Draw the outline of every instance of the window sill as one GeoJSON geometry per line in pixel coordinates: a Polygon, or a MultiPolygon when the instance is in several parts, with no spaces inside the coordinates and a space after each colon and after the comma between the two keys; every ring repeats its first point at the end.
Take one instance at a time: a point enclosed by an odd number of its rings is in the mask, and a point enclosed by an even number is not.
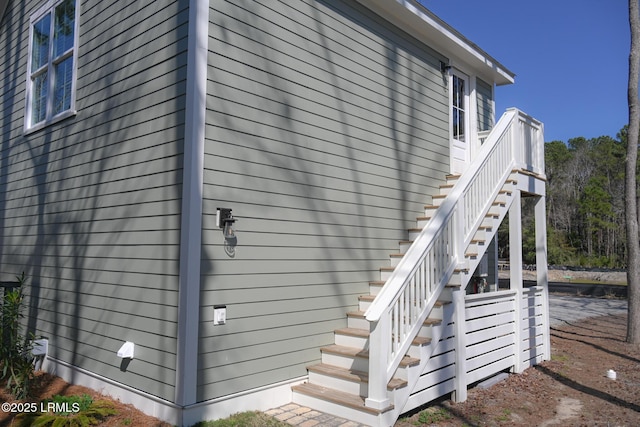
{"type": "Polygon", "coordinates": [[[24,129],[23,135],[28,135],[68,118],[76,116],[77,112],[76,110],[67,110],[49,119],[27,128],[26,125],[24,129]]]}

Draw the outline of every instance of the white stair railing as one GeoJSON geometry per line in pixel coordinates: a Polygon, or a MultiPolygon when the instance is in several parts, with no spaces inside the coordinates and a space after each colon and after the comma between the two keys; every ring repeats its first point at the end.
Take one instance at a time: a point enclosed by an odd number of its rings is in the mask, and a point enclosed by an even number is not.
{"type": "Polygon", "coordinates": [[[387,386],[442,291],[458,267],[471,268],[464,263],[464,252],[514,166],[537,173],[544,172],[542,124],[516,109],[509,109],[501,118],[485,141],[476,159],[462,176],[401,260],[364,315],[370,323],[368,396],[364,404],[370,407],[382,410],[389,406],[390,402],[387,393],[387,386]]]}

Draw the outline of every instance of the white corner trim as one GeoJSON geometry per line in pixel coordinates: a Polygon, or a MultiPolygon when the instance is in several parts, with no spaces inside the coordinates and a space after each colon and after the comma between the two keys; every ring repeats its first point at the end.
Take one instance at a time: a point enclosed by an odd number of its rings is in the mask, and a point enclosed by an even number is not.
{"type": "Polygon", "coordinates": [[[182,207],[181,226],[177,348],[176,384],[175,403],[181,406],[186,406],[196,403],[199,326],[201,241],[202,217],[203,166],[205,131],[209,3],[205,0],[189,0],[189,26],[185,122],[182,207]]]}

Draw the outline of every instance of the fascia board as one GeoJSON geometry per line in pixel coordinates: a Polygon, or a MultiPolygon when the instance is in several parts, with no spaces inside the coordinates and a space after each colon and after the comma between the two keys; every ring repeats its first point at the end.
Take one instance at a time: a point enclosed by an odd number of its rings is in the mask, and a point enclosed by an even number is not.
{"type": "Polygon", "coordinates": [[[498,85],[512,84],[515,80],[515,74],[509,70],[488,54],[434,14],[414,0],[357,0],[362,4],[380,16],[442,54],[456,61],[460,61],[473,70],[481,77],[498,85]]]}

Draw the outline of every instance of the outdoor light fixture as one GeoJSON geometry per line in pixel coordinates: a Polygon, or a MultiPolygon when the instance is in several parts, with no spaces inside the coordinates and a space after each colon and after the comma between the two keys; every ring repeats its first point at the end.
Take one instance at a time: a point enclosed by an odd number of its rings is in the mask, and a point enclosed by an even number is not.
{"type": "Polygon", "coordinates": [[[217,208],[216,219],[216,225],[223,230],[224,245],[224,249],[228,256],[235,257],[235,248],[237,244],[237,238],[233,229],[233,225],[236,220],[232,214],[232,209],[228,208],[217,208]]]}
{"type": "Polygon", "coordinates": [[[225,240],[234,238],[235,234],[232,227],[236,220],[232,214],[232,209],[226,208],[217,208],[216,221],[217,226],[223,230],[223,235],[225,240]]]}
{"type": "Polygon", "coordinates": [[[117,352],[117,357],[125,359],[123,358],[133,359],[134,355],[134,350],[135,346],[134,342],[126,341],[117,352]]]}

